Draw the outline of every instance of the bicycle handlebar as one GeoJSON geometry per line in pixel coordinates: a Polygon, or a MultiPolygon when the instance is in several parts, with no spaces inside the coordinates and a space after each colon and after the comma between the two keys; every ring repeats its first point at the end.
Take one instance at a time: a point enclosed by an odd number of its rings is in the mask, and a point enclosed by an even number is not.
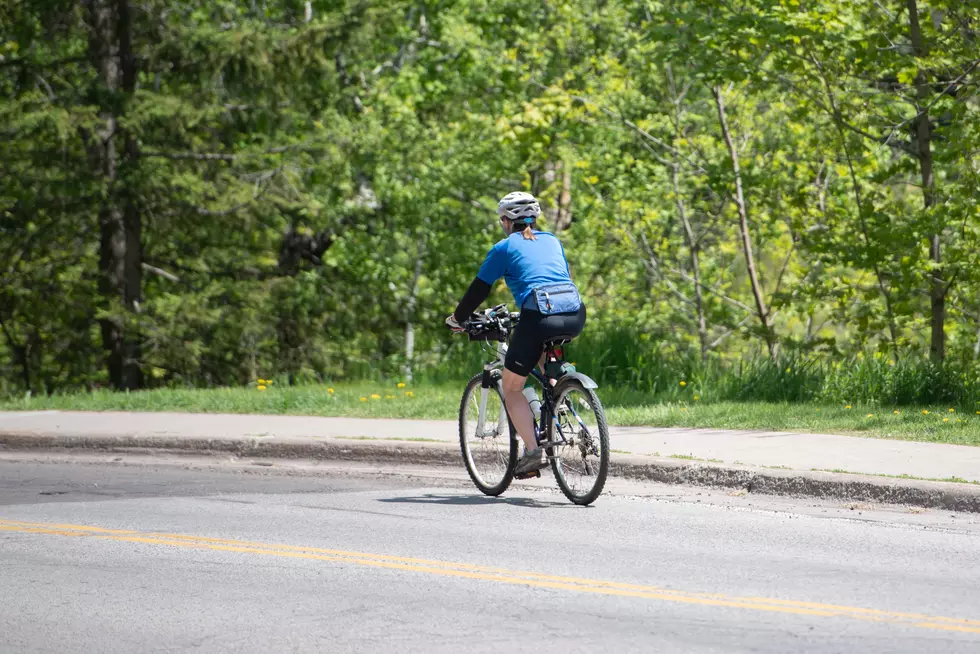
{"type": "Polygon", "coordinates": [[[462,326],[471,341],[483,341],[494,340],[505,341],[511,329],[518,323],[520,313],[514,312],[509,312],[506,304],[501,304],[474,314],[462,326]]]}

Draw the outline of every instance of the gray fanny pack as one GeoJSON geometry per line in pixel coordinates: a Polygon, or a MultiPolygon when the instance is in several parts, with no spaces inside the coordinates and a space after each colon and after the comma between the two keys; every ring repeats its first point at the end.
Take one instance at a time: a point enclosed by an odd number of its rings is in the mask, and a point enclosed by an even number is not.
{"type": "MultiPolygon", "coordinates": [[[[582,302],[577,287],[572,283],[561,283],[544,286],[534,289],[529,299],[533,297],[533,307],[545,315],[576,312],[581,308],[582,302]]],[[[526,307],[530,302],[525,302],[526,307]]]]}

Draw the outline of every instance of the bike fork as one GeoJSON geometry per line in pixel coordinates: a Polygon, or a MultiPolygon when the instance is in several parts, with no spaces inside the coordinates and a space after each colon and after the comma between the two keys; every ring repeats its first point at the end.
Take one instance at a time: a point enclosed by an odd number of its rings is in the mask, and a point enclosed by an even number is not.
{"type": "MultiPolygon", "coordinates": [[[[481,384],[476,435],[481,437],[486,434],[487,412],[488,399],[491,391],[495,383],[491,372],[491,368],[485,367],[481,384]]],[[[507,418],[506,409],[502,401],[501,406],[500,413],[497,417],[497,434],[503,434],[507,433],[507,418]]]]}

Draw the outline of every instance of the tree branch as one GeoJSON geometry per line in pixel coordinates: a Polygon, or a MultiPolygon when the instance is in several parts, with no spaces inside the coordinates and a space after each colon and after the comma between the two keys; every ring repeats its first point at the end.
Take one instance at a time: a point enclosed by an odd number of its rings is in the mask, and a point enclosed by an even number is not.
{"type": "Polygon", "coordinates": [[[720,335],[708,345],[708,349],[713,349],[722,343],[722,341],[741,327],[752,318],[751,314],[746,316],[733,327],[729,328],[720,335]]]}
{"type": "Polygon", "coordinates": [[[0,56],[0,69],[17,66],[18,67],[36,70],[41,70],[59,67],[63,65],[75,63],[81,63],[87,61],[87,56],[80,56],[78,57],[71,57],[58,59],[48,62],[41,62],[33,61],[27,58],[21,58],[5,59],[0,56]]]}
{"type": "Polygon", "coordinates": [[[144,261],[141,265],[143,269],[149,272],[173,282],[179,282],[181,281],[179,277],[162,269],[151,265],[145,262],[144,261]]]}
{"type": "Polygon", "coordinates": [[[280,154],[291,151],[316,152],[321,149],[303,144],[297,144],[277,147],[255,152],[246,152],[235,154],[230,153],[196,152],[179,152],[143,151],[140,156],[180,160],[225,161],[234,161],[242,158],[275,154],[280,154]]]}
{"type": "MultiPolygon", "coordinates": [[[[742,310],[750,313],[754,313],[753,309],[747,305],[727,295],[718,289],[701,282],[701,287],[706,291],[718,297],[722,300],[742,310]]],[[[694,279],[686,273],[671,267],[670,271],[680,276],[691,283],[695,283],[694,279]]]]}

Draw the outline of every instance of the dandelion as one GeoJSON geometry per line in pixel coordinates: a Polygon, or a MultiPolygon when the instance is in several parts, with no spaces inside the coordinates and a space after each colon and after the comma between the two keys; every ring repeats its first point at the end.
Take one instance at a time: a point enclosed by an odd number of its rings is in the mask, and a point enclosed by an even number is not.
{"type": "Polygon", "coordinates": [[[266,384],[270,386],[274,384],[274,380],[266,380],[266,384]]]}
{"type": "Polygon", "coordinates": [[[948,411],[950,413],[955,413],[955,409],[953,408],[949,408],[948,411]]]}
{"type": "Polygon", "coordinates": [[[370,397],[372,400],[376,400],[381,399],[381,396],[378,394],[371,394],[370,397]]]}
{"type": "Polygon", "coordinates": [[[943,418],[943,422],[946,423],[950,422],[949,421],[949,418],[943,418]]]}
{"type": "Polygon", "coordinates": [[[366,402],[368,398],[363,396],[359,398],[361,402],[366,402]]]}
{"type": "Polygon", "coordinates": [[[406,383],[402,382],[400,382],[397,384],[397,388],[401,389],[406,387],[406,383]]]}
{"type": "Polygon", "coordinates": [[[899,415],[901,411],[895,410],[893,412],[894,415],[899,415]]]}
{"type": "Polygon", "coordinates": [[[681,387],[685,387],[687,384],[687,382],[683,380],[681,380],[679,384],[681,387]]]}
{"type": "Polygon", "coordinates": [[[851,405],[846,405],[844,408],[847,410],[853,409],[851,405]]]}
{"type": "Polygon", "coordinates": [[[415,394],[411,391],[406,391],[405,393],[406,397],[413,397],[414,395],[415,394]]]}
{"type": "Polygon", "coordinates": [[[387,394],[385,395],[385,399],[394,399],[395,396],[387,394]]]}
{"type": "Polygon", "coordinates": [[[333,393],[334,395],[335,391],[333,388],[328,388],[327,390],[328,394],[332,395],[333,393]]]}
{"type": "Polygon", "coordinates": [[[867,418],[869,418],[873,417],[873,414],[869,413],[868,415],[867,413],[867,418]]]}
{"type": "Polygon", "coordinates": [[[265,380],[260,378],[256,380],[257,385],[258,384],[261,385],[265,384],[265,380]]]}
{"type": "Polygon", "coordinates": [[[924,415],[928,415],[930,412],[927,410],[922,410],[922,414],[924,415]]]}
{"type": "Polygon", "coordinates": [[[787,374],[791,373],[791,368],[789,367],[787,367],[785,371],[787,374]]]}
{"type": "Polygon", "coordinates": [[[701,399],[699,395],[694,395],[693,398],[694,401],[700,401],[700,399],[701,399]]]}
{"type": "Polygon", "coordinates": [[[265,385],[261,384],[260,383],[257,387],[258,392],[259,391],[263,391],[267,390],[267,387],[265,385]]]}

